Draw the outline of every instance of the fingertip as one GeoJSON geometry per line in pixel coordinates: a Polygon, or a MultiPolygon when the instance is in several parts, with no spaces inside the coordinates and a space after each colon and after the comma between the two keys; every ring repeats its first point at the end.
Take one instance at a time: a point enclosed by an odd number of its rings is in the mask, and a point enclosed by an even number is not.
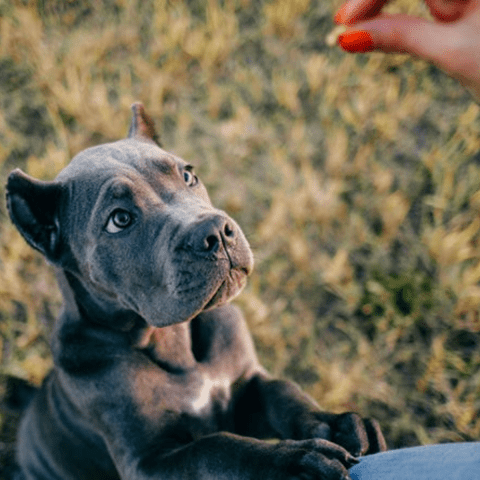
{"type": "Polygon", "coordinates": [[[347,19],[347,6],[348,4],[346,3],[338,10],[334,16],[334,22],[338,25],[342,25],[346,23],[347,19]]]}
{"type": "Polygon", "coordinates": [[[426,0],[429,9],[433,17],[442,22],[450,23],[455,21],[463,17],[467,9],[471,8],[471,2],[465,1],[460,1],[452,2],[454,1],[434,0],[426,0]]]}

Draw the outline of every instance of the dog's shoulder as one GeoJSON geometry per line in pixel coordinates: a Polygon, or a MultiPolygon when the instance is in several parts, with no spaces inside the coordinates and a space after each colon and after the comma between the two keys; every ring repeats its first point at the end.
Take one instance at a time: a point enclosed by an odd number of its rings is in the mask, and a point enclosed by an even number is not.
{"type": "Polygon", "coordinates": [[[208,311],[203,312],[196,318],[192,322],[192,345],[194,349],[195,356],[200,359],[208,355],[211,359],[218,358],[229,358],[231,363],[239,365],[245,363],[256,366],[258,362],[252,337],[248,328],[247,323],[240,309],[236,305],[228,304],[208,311]]]}

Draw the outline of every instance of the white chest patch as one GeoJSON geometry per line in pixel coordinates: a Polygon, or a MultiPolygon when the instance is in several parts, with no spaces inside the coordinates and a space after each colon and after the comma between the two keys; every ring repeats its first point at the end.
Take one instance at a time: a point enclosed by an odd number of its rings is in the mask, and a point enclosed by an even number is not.
{"type": "Polygon", "coordinates": [[[198,415],[208,411],[216,401],[219,401],[226,404],[230,398],[230,382],[228,378],[212,379],[207,376],[204,376],[200,388],[196,391],[196,395],[190,403],[192,411],[198,415]]]}

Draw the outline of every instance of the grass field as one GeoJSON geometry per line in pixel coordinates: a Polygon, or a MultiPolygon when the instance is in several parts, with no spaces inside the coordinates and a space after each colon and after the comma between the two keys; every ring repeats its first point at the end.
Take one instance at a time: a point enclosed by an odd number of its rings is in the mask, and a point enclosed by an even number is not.
{"type": "MultiPolygon", "coordinates": [[[[294,379],[329,411],[353,410],[380,420],[390,447],[480,438],[480,216],[480,108],[457,83],[418,59],[378,54],[351,56],[332,46],[333,14],[339,2],[308,0],[67,0],[0,0],[0,187],[2,199],[7,175],[16,166],[41,179],[52,179],[73,155],[86,147],[126,136],[132,101],[141,100],[155,120],[165,148],[194,163],[216,206],[224,209],[240,223],[251,242],[256,258],[256,271],[237,303],[244,309],[264,364],[273,374],[294,379]]],[[[22,239],[9,222],[3,199],[0,205],[0,371],[39,383],[52,364],[47,339],[61,302],[51,268],[22,239]]],[[[0,464],[11,453],[12,419],[4,413],[1,422],[0,464]]],[[[404,0],[389,9],[426,15],[418,0],[404,0]]]]}

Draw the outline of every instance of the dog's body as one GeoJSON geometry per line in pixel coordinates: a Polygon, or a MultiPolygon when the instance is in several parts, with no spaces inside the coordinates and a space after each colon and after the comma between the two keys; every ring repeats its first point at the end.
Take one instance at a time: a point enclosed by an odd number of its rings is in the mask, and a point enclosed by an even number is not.
{"type": "Polygon", "coordinates": [[[137,103],[128,139],[82,151],[52,183],[35,180],[17,170],[9,177],[7,197],[10,216],[27,241],[55,265],[65,302],[64,311],[55,328],[52,345],[55,367],[26,413],[19,432],[18,458],[23,478],[30,480],[136,479],[327,479],[348,478],[346,469],[355,462],[352,456],[385,449],[384,440],[376,424],[352,414],[335,415],[324,413],[292,383],[271,379],[259,364],[246,324],[239,310],[226,303],[240,291],[254,264],[248,244],[238,225],[223,212],[213,208],[203,186],[184,161],[162,150],[155,142],[153,123],[137,103]],[[262,440],[279,437],[277,444],[262,440]]]}

